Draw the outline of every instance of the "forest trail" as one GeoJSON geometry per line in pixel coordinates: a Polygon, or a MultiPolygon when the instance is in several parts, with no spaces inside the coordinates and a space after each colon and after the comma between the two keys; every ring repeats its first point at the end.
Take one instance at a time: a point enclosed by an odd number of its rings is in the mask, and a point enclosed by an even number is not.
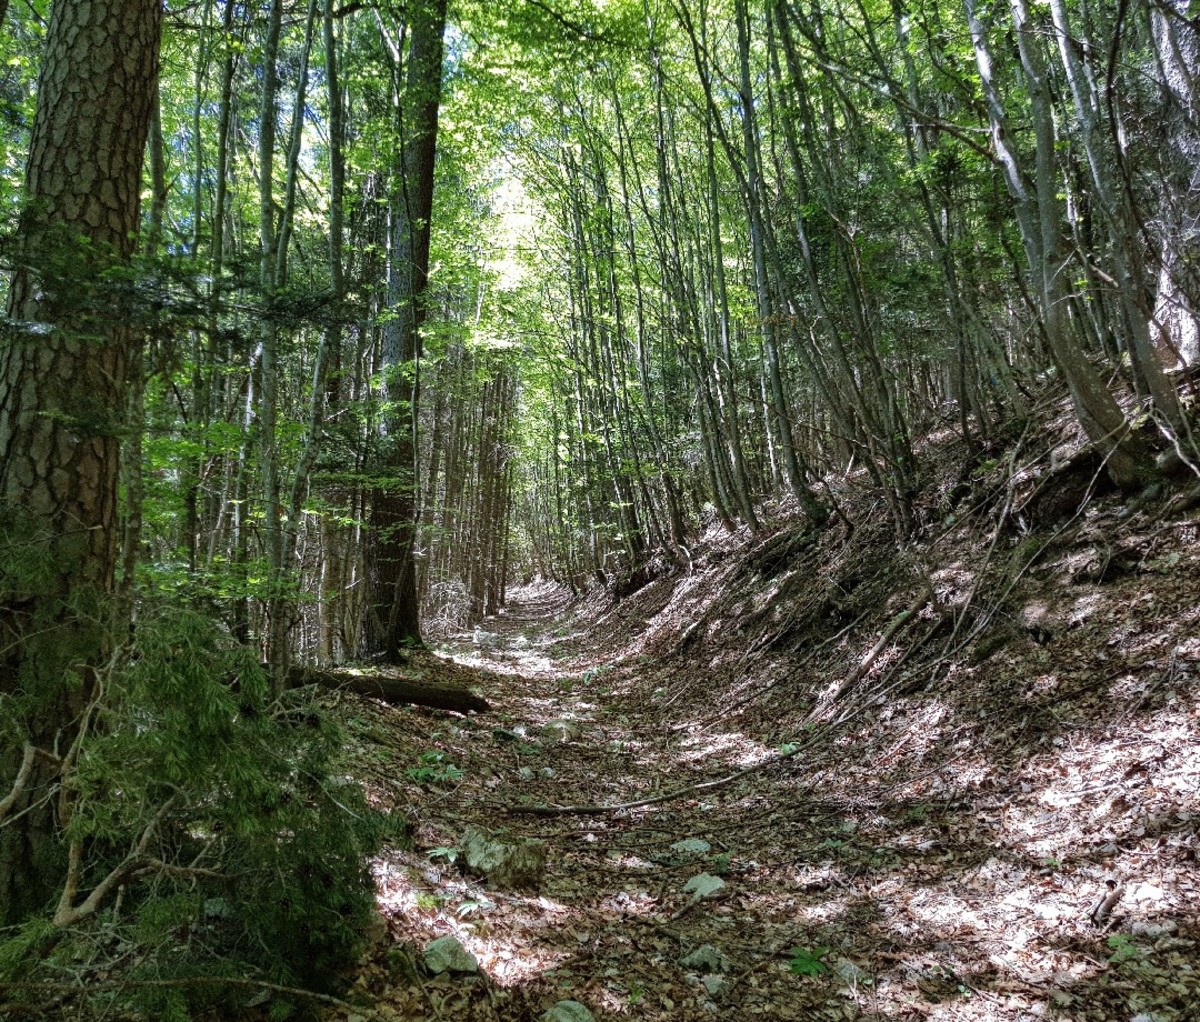
{"type": "MultiPolygon", "coordinates": [[[[375,867],[389,934],[364,969],[356,991],[379,1019],[537,1019],[560,998],[582,1002],[597,1019],[1032,1020],[1188,1022],[1200,1000],[1195,864],[1197,710],[1184,663],[1159,678],[1128,711],[1115,712],[1109,691],[1084,685],[1058,699],[1035,689],[1046,671],[1046,647],[1031,642],[1017,671],[1034,686],[1017,698],[993,677],[994,691],[892,693],[890,707],[876,688],[796,714],[800,675],[778,677],[770,700],[726,684],[727,668],[694,645],[660,657],[650,637],[679,607],[686,580],[608,608],[572,603],[564,590],[547,585],[515,590],[504,613],[445,643],[440,655],[476,669],[494,712],[471,718],[359,701],[349,729],[370,753],[365,777],[376,798],[407,813],[414,826],[414,849],[388,852],[375,867]],[[536,892],[500,889],[461,868],[468,829],[545,843],[547,865],[536,892]],[[407,967],[432,939],[452,934],[476,957],[485,976],[420,978],[407,967]],[[633,809],[542,815],[509,812],[514,807],[613,807],[672,794],[678,796],[633,809]]],[[[704,619],[675,622],[676,635],[704,619]]]]}

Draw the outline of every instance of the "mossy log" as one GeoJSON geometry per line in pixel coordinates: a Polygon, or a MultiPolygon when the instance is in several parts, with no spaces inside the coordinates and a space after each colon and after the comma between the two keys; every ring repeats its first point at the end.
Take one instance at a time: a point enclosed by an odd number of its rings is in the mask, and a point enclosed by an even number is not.
{"type": "Polygon", "coordinates": [[[412,681],[396,677],[359,675],[347,673],[322,671],[302,666],[291,666],[287,673],[287,688],[296,688],[311,685],[340,690],[347,690],[366,697],[378,699],[393,705],[408,704],[455,711],[461,713],[489,711],[491,707],[486,700],[465,688],[412,681]]]}

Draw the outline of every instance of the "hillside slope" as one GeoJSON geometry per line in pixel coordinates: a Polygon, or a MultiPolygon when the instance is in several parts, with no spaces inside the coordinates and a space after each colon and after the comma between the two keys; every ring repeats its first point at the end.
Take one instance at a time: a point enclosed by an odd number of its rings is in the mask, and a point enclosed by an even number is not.
{"type": "Polygon", "coordinates": [[[397,767],[372,770],[378,797],[405,808],[416,822],[416,848],[380,863],[381,903],[401,948],[452,932],[480,959],[489,980],[414,987],[369,969],[362,980],[385,1017],[422,1017],[434,1004],[450,1018],[532,1019],[562,996],[584,1002],[598,1018],[1029,1019],[1189,1021],[1200,1003],[1195,822],[1200,818],[1200,521],[1176,492],[1159,488],[1131,504],[1104,492],[1102,467],[1081,456],[1069,427],[1048,419],[992,460],[968,457],[950,435],[932,440],[927,455],[931,475],[917,536],[901,542],[883,525],[870,487],[853,479],[838,490],[839,523],[815,537],[782,508],[760,536],[710,530],[691,553],[692,567],[576,600],[548,583],[517,591],[506,613],[442,651],[463,664],[491,669],[479,682],[497,712],[478,718],[362,707],[397,767]],[[536,892],[503,891],[463,872],[456,859],[467,825],[546,842],[549,862],[536,892]],[[697,903],[685,883],[704,872],[725,885],[697,903]],[[416,764],[452,764],[459,773],[438,779],[416,764]],[[708,944],[720,953],[716,965],[687,957],[708,944]]]}

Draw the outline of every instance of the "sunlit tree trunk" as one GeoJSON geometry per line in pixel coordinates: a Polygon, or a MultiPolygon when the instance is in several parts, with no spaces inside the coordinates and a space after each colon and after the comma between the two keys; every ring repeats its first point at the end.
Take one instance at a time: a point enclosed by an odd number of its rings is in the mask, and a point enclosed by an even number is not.
{"type": "Polygon", "coordinates": [[[1187,18],[1191,0],[1160,0],[1151,7],[1151,27],[1158,70],[1167,104],[1166,133],[1170,143],[1166,177],[1159,198],[1163,220],[1160,267],[1155,296],[1154,325],[1167,348],[1185,365],[1194,366],[1200,361],[1200,260],[1195,259],[1200,240],[1200,27],[1195,18],[1187,18]]]}
{"type": "Polygon", "coordinates": [[[1076,119],[1101,214],[1109,230],[1118,290],[1118,302],[1128,339],[1128,350],[1140,381],[1172,428],[1182,427],[1182,418],[1175,391],[1166,378],[1153,346],[1150,328],[1152,313],[1152,291],[1142,251],[1143,246],[1135,210],[1129,207],[1133,196],[1121,184],[1117,174],[1116,153],[1117,140],[1104,137],[1105,119],[1095,81],[1076,49],[1080,46],[1063,0],[1049,0],[1058,51],[1070,90],[1076,119]]]}
{"type": "Polygon", "coordinates": [[[735,19],[737,24],[739,104],[742,122],[745,166],[743,188],[748,212],[756,305],[766,360],[770,430],[775,436],[783,461],[788,487],[799,500],[809,518],[816,523],[824,523],[828,514],[806,481],[801,455],[796,448],[777,339],[777,317],[771,301],[771,284],[768,278],[767,240],[765,235],[769,228],[765,222],[759,136],[755,99],[750,67],[750,19],[746,0],[735,0],[735,19]]]}
{"type": "Polygon", "coordinates": [[[1038,306],[1048,344],[1072,395],[1075,411],[1089,439],[1107,456],[1110,476],[1122,489],[1135,489],[1142,479],[1126,419],[1071,334],[1068,313],[1068,277],[1062,243],[1058,176],[1055,164],[1056,135],[1046,90],[1049,83],[1023,0],[1012,0],[1013,24],[1019,57],[1025,72],[1035,143],[1035,168],[1030,182],[1014,147],[1012,130],[995,80],[993,52],[988,32],[977,14],[978,0],[964,1],[996,157],[1013,201],[1030,271],[1038,291],[1038,306]]]}

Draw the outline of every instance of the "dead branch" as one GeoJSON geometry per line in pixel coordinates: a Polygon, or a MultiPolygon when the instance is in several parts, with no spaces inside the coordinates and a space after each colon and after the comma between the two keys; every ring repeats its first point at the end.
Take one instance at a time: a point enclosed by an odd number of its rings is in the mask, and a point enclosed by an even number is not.
{"type": "Polygon", "coordinates": [[[22,761],[12,788],[10,792],[4,799],[0,800],[0,821],[4,820],[18,801],[29,780],[37,754],[33,745],[26,743],[24,747],[22,761]]]}
{"type": "Polygon", "coordinates": [[[174,866],[148,855],[147,850],[164,817],[177,800],[177,796],[172,796],[159,809],[144,829],[133,851],[101,880],[82,903],[76,905],[75,900],[83,870],[82,843],[76,840],[70,843],[67,875],[53,919],[54,926],[65,928],[75,925],[94,915],[113,891],[130,878],[154,873],[190,878],[210,878],[223,879],[221,875],[210,870],[191,867],[174,866]]]}
{"type": "Polygon", "coordinates": [[[379,699],[392,705],[411,704],[463,713],[488,711],[492,708],[485,699],[464,688],[409,681],[401,678],[381,676],[368,676],[337,672],[328,672],[300,666],[293,666],[288,669],[286,679],[288,688],[297,688],[312,685],[335,690],[347,690],[369,698],[379,699]]]}
{"type": "Polygon", "coordinates": [[[647,807],[675,800],[694,793],[703,793],[719,789],[766,768],[793,757],[804,751],[815,742],[817,735],[812,733],[805,743],[789,747],[786,751],[777,753],[759,762],[727,776],[711,781],[694,783],[657,796],[615,805],[531,806],[509,806],[504,809],[509,815],[531,815],[549,817],[568,815],[600,815],[647,807]]]}
{"type": "Polygon", "coordinates": [[[925,606],[929,604],[933,596],[932,589],[927,582],[914,601],[890,621],[876,644],[863,658],[858,665],[839,685],[828,701],[832,703],[838,700],[867,673],[881,654],[891,643],[900,630],[907,626],[925,606]]]}

